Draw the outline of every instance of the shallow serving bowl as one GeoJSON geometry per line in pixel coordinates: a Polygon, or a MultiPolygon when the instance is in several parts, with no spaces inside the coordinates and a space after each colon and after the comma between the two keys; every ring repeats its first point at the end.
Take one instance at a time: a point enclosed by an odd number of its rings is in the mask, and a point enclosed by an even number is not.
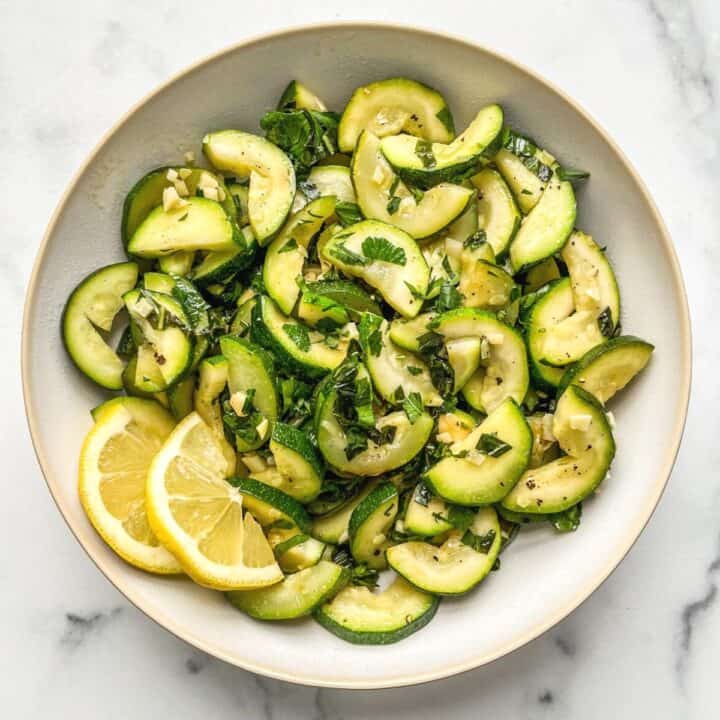
{"type": "Polygon", "coordinates": [[[99,568],[126,597],[165,628],[206,652],[254,672],[298,683],[356,688],[398,686],[444,677],[487,663],[528,642],[564,618],[596,589],[626,554],[648,520],[664,488],[680,442],[689,394],[690,346],[688,309],[676,257],[663,222],[637,175],[611,140],[575,103],[534,74],[497,54],[457,39],[413,29],[363,24],[308,27],[274,34],[233,47],[191,68],[141,102],[106,136],[73,180],[53,217],[40,250],[28,290],[23,339],[23,379],[28,420],[39,461],[53,497],[73,533],[99,568]],[[62,348],[59,327],[61,308],[74,285],[91,270],[123,258],[119,233],[121,208],[125,193],[140,176],[155,166],[181,162],[185,150],[199,153],[201,139],[208,130],[232,127],[256,131],[260,115],[274,104],[290,78],[305,80],[332,108],[342,108],[355,86],[396,74],[416,78],[443,91],[461,129],[484,103],[501,102],[514,126],[532,133],[542,145],[558,153],[562,164],[590,169],[592,177],[580,193],[578,226],[607,246],[621,285],[623,330],[654,342],[657,351],[645,373],[614,404],[619,452],[601,494],[587,502],[581,527],[572,537],[538,529],[522,533],[503,559],[503,567],[468,597],[444,601],[431,625],[404,641],[388,647],[360,647],[346,644],[310,621],[297,624],[262,624],[241,615],[218,594],[183,580],[152,577],[125,564],[104,545],[83,514],[76,491],[77,458],[82,439],[92,424],[88,411],[105,397],[76,371],[62,348]]]}

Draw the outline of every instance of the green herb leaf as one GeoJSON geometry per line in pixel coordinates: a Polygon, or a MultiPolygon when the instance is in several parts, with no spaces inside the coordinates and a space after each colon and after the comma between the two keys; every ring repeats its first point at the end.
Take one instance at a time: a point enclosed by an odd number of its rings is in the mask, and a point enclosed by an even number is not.
{"type": "Polygon", "coordinates": [[[612,337],[614,329],[614,325],[611,312],[610,307],[606,307],[599,315],[597,319],[598,326],[602,335],[605,337],[612,337]]]}
{"type": "Polygon", "coordinates": [[[413,297],[421,302],[425,300],[425,295],[418,290],[414,285],[407,281],[405,281],[405,284],[408,289],[413,297]]]}
{"type": "Polygon", "coordinates": [[[278,252],[279,254],[286,253],[298,248],[298,244],[295,238],[290,238],[280,249],[278,252]]]}
{"type": "Polygon", "coordinates": [[[467,249],[474,250],[478,249],[487,242],[487,237],[485,229],[479,229],[472,235],[467,238],[463,243],[463,247],[467,249]]]}
{"type": "Polygon", "coordinates": [[[350,266],[354,266],[358,265],[363,266],[369,264],[369,260],[362,256],[348,249],[344,243],[340,243],[330,248],[330,254],[343,264],[350,266]]]}
{"type": "Polygon", "coordinates": [[[420,203],[424,196],[424,192],[422,189],[412,186],[407,186],[412,195],[415,201],[416,205],[420,203]]]}
{"type": "Polygon", "coordinates": [[[403,266],[407,263],[405,250],[393,244],[383,237],[374,237],[370,236],[365,238],[362,243],[362,250],[365,257],[371,260],[377,260],[403,266]]]}
{"type": "Polygon", "coordinates": [[[392,196],[389,201],[386,208],[388,213],[393,216],[397,211],[401,202],[401,198],[397,196],[392,196]]]}
{"type": "Polygon", "coordinates": [[[363,221],[363,216],[359,207],[356,203],[344,201],[336,202],[335,213],[338,219],[343,226],[348,226],[363,221]]]}
{"type": "Polygon", "coordinates": [[[455,132],[454,122],[453,117],[448,107],[444,106],[441,110],[436,113],[436,117],[453,136],[455,132]]]}
{"type": "Polygon", "coordinates": [[[422,373],[422,368],[415,366],[407,366],[407,370],[411,375],[416,376],[422,373]]]}
{"type": "Polygon", "coordinates": [[[436,300],[435,309],[437,312],[441,313],[461,306],[464,298],[451,282],[443,282],[436,300]]]}
{"type": "Polygon", "coordinates": [[[204,334],[208,332],[209,326],[207,311],[210,306],[191,282],[185,277],[173,274],[174,285],[172,289],[172,295],[181,305],[187,316],[190,323],[191,327],[195,334],[204,334]]]}
{"type": "Polygon", "coordinates": [[[448,507],[448,521],[457,529],[464,532],[472,525],[475,516],[475,512],[472,508],[454,505],[448,507]]]}
{"type": "Polygon", "coordinates": [[[495,529],[490,529],[485,535],[477,535],[468,528],[464,533],[461,539],[462,543],[470,547],[477,552],[484,554],[488,553],[494,542],[496,536],[495,529]]]}
{"type": "Polygon", "coordinates": [[[287,323],[282,326],[285,333],[302,352],[309,352],[311,344],[308,330],[305,326],[293,323],[287,323]]]}
{"type": "Polygon", "coordinates": [[[590,177],[590,172],[578,169],[558,167],[556,170],[558,177],[561,181],[567,181],[574,182],[584,180],[590,177]]]}
{"type": "Polygon", "coordinates": [[[361,345],[365,353],[375,356],[379,356],[382,351],[382,337],[380,329],[383,321],[382,318],[372,313],[366,312],[362,314],[358,328],[358,332],[361,345]]]}
{"type": "Polygon", "coordinates": [[[505,442],[500,439],[495,435],[492,434],[482,433],[476,446],[477,450],[491,457],[499,457],[512,449],[512,445],[505,442]]]}
{"type": "Polygon", "coordinates": [[[411,392],[404,400],[402,404],[404,410],[411,424],[414,424],[424,412],[424,407],[421,394],[417,392],[411,392]]]}
{"type": "Polygon", "coordinates": [[[574,532],[579,526],[581,521],[582,511],[582,506],[579,502],[578,504],[562,512],[550,514],[549,518],[555,529],[560,532],[574,532]]]}
{"type": "Polygon", "coordinates": [[[294,165],[299,178],[304,178],[308,175],[310,168],[321,160],[337,152],[337,130],[339,117],[336,113],[302,110],[289,110],[285,111],[270,111],[262,117],[260,124],[268,139],[287,153],[294,165]]]}
{"type": "Polygon", "coordinates": [[[417,139],[415,147],[415,154],[421,161],[424,168],[431,169],[435,167],[437,163],[436,159],[434,155],[431,142],[423,139],[417,139]]]}

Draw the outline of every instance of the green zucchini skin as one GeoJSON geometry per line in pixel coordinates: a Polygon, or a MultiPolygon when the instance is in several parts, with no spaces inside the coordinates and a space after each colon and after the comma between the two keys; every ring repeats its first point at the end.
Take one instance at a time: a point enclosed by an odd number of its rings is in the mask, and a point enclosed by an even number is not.
{"type": "Polygon", "coordinates": [[[561,396],[568,386],[576,383],[605,403],[628,384],[647,364],[654,349],[653,345],[637,337],[628,335],[613,338],[589,351],[576,363],[568,368],[563,375],[557,389],[557,398],[561,396]],[[633,366],[628,367],[615,388],[611,388],[604,391],[598,389],[590,376],[595,368],[599,367],[600,363],[622,353],[629,355],[633,366]]]}
{"type": "Polygon", "coordinates": [[[123,388],[122,376],[125,364],[101,337],[96,327],[109,331],[114,318],[123,306],[122,297],[133,288],[137,280],[139,268],[135,262],[113,264],[96,270],[81,281],[72,292],[63,310],[61,321],[63,343],[74,364],[84,375],[100,386],[110,390],[118,390],[123,388]],[[88,310],[92,307],[99,293],[113,298],[112,306],[108,306],[107,312],[97,316],[94,321],[88,317],[88,310]]]}
{"type": "Polygon", "coordinates": [[[313,614],[314,619],[329,631],[347,642],[362,645],[387,645],[403,640],[426,626],[434,617],[440,602],[439,598],[415,588],[402,578],[398,577],[389,588],[376,595],[371,594],[366,588],[347,587],[335,596],[331,602],[320,606],[313,614]],[[393,601],[392,605],[379,609],[374,620],[365,618],[359,621],[353,612],[352,601],[371,607],[380,603],[388,597],[393,601]],[[343,611],[342,604],[346,605],[343,611]]]}
{"type": "MultiPolygon", "coordinates": [[[[246,478],[234,477],[228,481],[244,495],[270,506],[285,516],[304,533],[309,534],[312,524],[311,518],[301,503],[280,490],[255,479],[251,477],[246,478]]],[[[252,507],[249,501],[249,511],[254,514],[252,507]]],[[[259,523],[264,524],[260,517],[256,517],[259,523]]]]}

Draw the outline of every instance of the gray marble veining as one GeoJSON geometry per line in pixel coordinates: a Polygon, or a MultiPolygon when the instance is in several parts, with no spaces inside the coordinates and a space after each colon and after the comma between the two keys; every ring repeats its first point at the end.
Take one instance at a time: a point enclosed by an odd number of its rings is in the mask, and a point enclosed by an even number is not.
{"type": "Polygon", "coordinates": [[[16,3],[0,0],[0,136],[8,181],[0,205],[3,241],[0,245],[0,375],[5,391],[0,423],[0,447],[7,471],[0,526],[5,563],[0,598],[6,651],[0,661],[2,718],[74,717],[78,720],[174,717],[348,720],[371,718],[495,717],[562,720],[652,717],[661,720],[706,718],[720,700],[715,672],[720,644],[720,511],[717,358],[716,308],[720,302],[720,223],[717,216],[720,133],[720,7],[715,0],[516,0],[511,11],[494,3],[448,1],[433,7],[369,0],[351,12],[329,0],[266,3],[261,9],[228,0],[207,0],[202,3],[79,1],[72,3],[16,3]],[[300,687],[253,676],[196,651],[156,626],[122,598],[96,570],[67,530],[48,495],[33,456],[23,419],[17,350],[24,288],[43,229],[68,179],[107,128],[140,96],[192,61],[240,39],[283,26],[340,18],[407,22],[460,34],[520,59],[566,89],[594,114],[620,143],[647,182],[675,238],[687,282],[695,330],[695,395],[684,443],[672,481],[651,523],[619,570],[573,615],[537,641],[488,667],[431,685],[378,692],[348,692],[300,687]]]}

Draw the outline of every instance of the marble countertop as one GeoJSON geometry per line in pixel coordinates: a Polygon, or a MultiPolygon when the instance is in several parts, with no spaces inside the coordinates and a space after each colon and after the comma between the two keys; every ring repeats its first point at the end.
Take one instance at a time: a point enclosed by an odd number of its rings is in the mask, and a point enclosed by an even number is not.
{"type": "Polygon", "coordinates": [[[415,11],[419,3],[364,1],[362,13],[348,14],[338,3],[322,0],[257,4],[214,0],[190,3],[90,0],[24,3],[0,1],[0,138],[8,180],[0,207],[0,308],[0,376],[4,389],[0,428],[0,454],[7,471],[0,513],[0,541],[5,557],[0,587],[3,651],[0,661],[0,714],[9,720],[56,716],[80,720],[173,717],[293,719],[483,717],[572,719],[710,717],[720,700],[716,668],[720,643],[720,486],[717,481],[719,384],[717,380],[717,308],[720,301],[720,223],[717,212],[720,177],[720,6],[711,0],[517,0],[509,4],[447,0],[432,10],[415,11]],[[369,19],[405,22],[460,34],[523,61],[569,92],[609,130],[644,177],[675,238],[690,298],[695,334],[694,394],[683,446],[669,487],[652,521],[624,563],[584,605],[545,636],[488,667],[427,686],[376,692],[350,692],[299,687],[257,677],[201,654],[155,625],[126,601],[95,568],[69,532],[51,500],[34,457],[24,419],[19,371],[19,340],[24,289],[44,227],[68,180],[103,133],[127,108],[171,74],[211,52],[255,34],[290,25],[337,19],[369,19]]]}

